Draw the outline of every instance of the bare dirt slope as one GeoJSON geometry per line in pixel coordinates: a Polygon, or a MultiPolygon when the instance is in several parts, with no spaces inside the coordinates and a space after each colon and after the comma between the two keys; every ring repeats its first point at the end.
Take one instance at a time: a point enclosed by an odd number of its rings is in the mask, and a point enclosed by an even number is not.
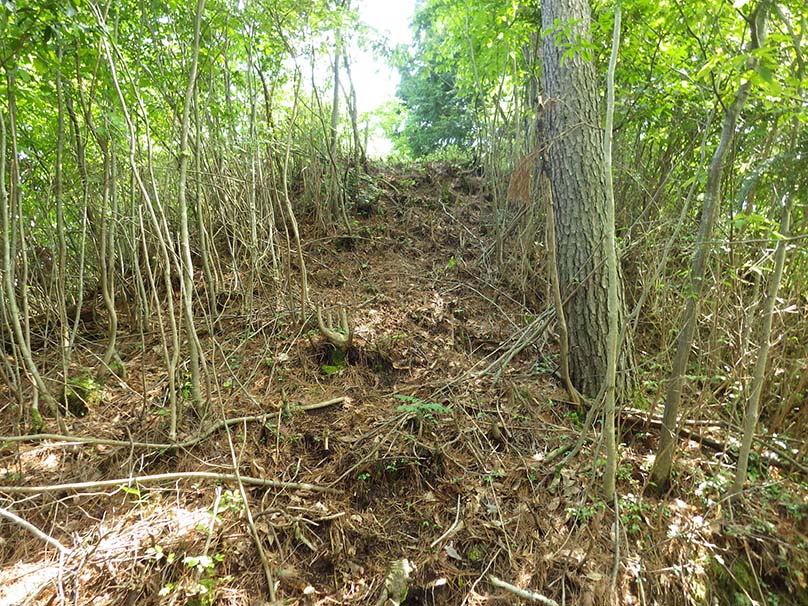
{"type": "MultiPolygon", "coordinates": [[[[517,303],[491,271],[485,197],[475,176],[445,165],[403,171],[387,169],[365,182],[355,202],[364,211],[349,236],[309,238],[305,250],[313,305],[329,310],[348,309],[355,340],[344,361],[321,336],[313,319],[302,327],[291,310],[296,301],[278,303],[271,288],[245,315],[242,301],[231,299],[214,331],[201,334],[218,385],[207,411],[183,416],[183,448],[167,448],[166,381],[160,365],[160,333],[124,335],[121,348],[127,372],[107,379],[86,416],[67,418],[71,435],[109,439],[109,443],[75,444],[44,438],[2,443],[0,502],[65,546],[64,555],[12,521],[0,522],[0,604],[262,604],[268,600],[265,569],[273,576],[278,604],[377,604],[391,564],[406,557],[414,567],[406,604],[514,604],[528,600],[492,584],[491,576],[566,604],[607,604],[610,584],[624,604],[740,604],[796,594],[805,583],[797,541],[806,539],[805,502],[755,498],[730,522],[722,515],[717,475],[722,461],[691,442],[678,481],[682,491],[657,501],[641,498],[655,436],[643,424],[624,426],[623,460],[619,474],[619,563],[615,569],[614,506],[600,499],[597,432],[579,455],[558,471],[559,454],[579,436],[585,412],[569,405],[556,383],[552,339],[547,333],[516,356],[504,372],[478,374],[542,312],[517,303]],[[233,475],[234,463],[243,479],[245,503],[237,480],[207,477],[124,480],[183,471],[233,475]],[[58,485],[116,479],[110,485],[75,487],[58,485]],[[55,489],[16,492],[13,487],[47,486],[55,489]],[[218,421],[240,417],[226,428],[218,421]]],[[[88,340],[82,366],[93,370],[104,342],[88,340]]],[[[19,432],[5,414],[0,432],[9,437],[19,432]]]]}

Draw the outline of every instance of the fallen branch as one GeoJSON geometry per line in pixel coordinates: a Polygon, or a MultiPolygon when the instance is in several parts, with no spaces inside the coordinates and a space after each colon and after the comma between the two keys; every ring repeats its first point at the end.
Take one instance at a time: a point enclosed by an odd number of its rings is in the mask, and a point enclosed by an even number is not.
{"type": "Polygon", "coordinates": [[[66,555],[70,553],[70,550],[65,547],[56,539],[48,535],[32,524],[8,510],[4,508],[0,507],[0,517],[3,517],[11,521],[25,529],[38,538],[55,548],[62,554],[66,555]]]}
{"type": "MultiPolygon", "coordinates": [[[[780,460],[771,456],[767,456],[762,460],[771,465],[787,471],[798,471],[808,476],[808,467],[795,459],[785,450],[765,437],[761,436],[754,436],[753,440],[761,444],[784,460],[780,460]]],[[[684,420],[679,422],[678,434],[715,452],[723,452],[734,457],[729,445],[684,427],[688,422],[684,420]]],[[[625,421],[639,424],[661,430],[663,426],[661,417],[649,415],[643,411],[631,409],[620,411],[620,417],[625,421]]],[[[714,425],[723,425],[718,422],[714,425]]]]}
{"type": "Polygon", "coordinates": [[[449,536],[453,533],[458,529],[460,509],[460,494],[457,495],[456,515],[453,523],[441,536],[436,539],[430,544],[430,548],[434,548],[438,544],[444,539],[449,536]]]}
{"type": "Polygon", "coordinates": [[[490,582],[495,586],[506,590],[522,598],[543,604],[546,606],[558,606],[557,602],[542,595],[526,590],[521,589],[513,585],[503,581],[493,575],[489,575],[490,582]]]}
{"type": "Polygon", "coordinates": [[[535,342],[548,328],[550,324],[555,318],[554,308],[547,308],[524,329],[511,338],[511,344],[503,344],[498,351],[500,355],[483,370],[475,371],[471,369],[463,376],[471,379],[479,378],[490,374],[494,375],[495,380],[499,378],[502,372],[515,356],[535,342]]]}
{"type": "MultiPolygon", "coordinates": [[[[722,452],[733,458],[731,447],[727,443],[716,440],[699,432],[688,429],[686,425],[695,426],[705,425],[723,427],[730,431],[739,429],[737,427],[720,420],[710,422],[692,421],[684,420],[679,421],[678,434],[681,436],[715,452],[722,452]]],[[[756,435],[752,438],[783,460],[767,455],[763,460],[770,465],[791,472],[797,471],[808,476],[808,466],[797,460],[785,449],[776,444],[771,438],[756,435]]],[[[651,415],[646,411],[633,408],[624,407],[616,412],[624,426],[628,424],[641,426],[645,429],[651,428],[661,430],[663,426],[661,416],[651,415]]],[[[576,445],[557,467],[557,470],[565,466],[567,462],[579,452],[585,438],[583,431],[576,445]]],[[[594,419],[594,413],[599,412],[599,404],[590,407],[583,426],[588,429],[594,419]]],[[[555,400],[556,403],[564,404],[578,410],[579,406],[572,401],[560,400],[555,400]]],[[[558,455],[557,451],[568,447],[562,447],[550,453],[549,460],[555,459],[558,455]]],[[[594,401],[599,402],[602,394],[596,397],[594,401]]]]}
{"type": "MultiPolygon", "coordinates": [[[[262,422],[276,418],[277,412],[260,415],[238,417],[217,422],[199,435],[176,443],[157,443],[110,439],[56,434],[38,434],[15,436],[0,436],[0,444],[7,443],[48,441],[71,443],[65,445],[82,444],[113,446],[133,448],[145,448],[159,450],[166,450],[192,447],[201,442],[226,426],[256,422],[262,422]]],[[[344,402],[347,397],[341,396],[329,400],[300,406],[299,410],[306,411],[315,410],[344,402]]]]}
{"type": "Polygon", "coordinates": [[[338,404],[342,403],[346,400],[346,396],[341,396],[329,400],[311,404],[307,405],[303,405],[299,407],[300,410],[307,411],[315,410],[338,404]]]}
{"type": "Polygon", "coordinates": [[[296,490],[305,490],[335,494],[339,492],[332,488],[305,483],[298,483],[269,480],[247,476],[238,476],[231,474],[222,474],[210,472],[177,472],[170,473],[131,477],[127,478],[86,482],[36,486],[0,486],[0,492],[11,494],[34,494],[48,492],[91,489],[132,485],[138,483],[159,482],[163,481],[189,479],[209,479],[224,482],[236,482],[240,481],[246,484],[296,490]]]}

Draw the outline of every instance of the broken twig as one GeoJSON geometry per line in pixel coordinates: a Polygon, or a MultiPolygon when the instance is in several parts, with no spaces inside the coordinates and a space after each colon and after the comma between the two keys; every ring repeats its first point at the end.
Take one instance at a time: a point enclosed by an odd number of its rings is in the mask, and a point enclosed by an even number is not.
{"type": "Polygon", "coordinates": [[[490,582],[495,586],[506,590],[522,598],[537,602],[546,606],[558,606],[557,602],[542,595],[526,590],[521,589],[513,585],[503,581],[493,575],[489,575],[490,582]]]}

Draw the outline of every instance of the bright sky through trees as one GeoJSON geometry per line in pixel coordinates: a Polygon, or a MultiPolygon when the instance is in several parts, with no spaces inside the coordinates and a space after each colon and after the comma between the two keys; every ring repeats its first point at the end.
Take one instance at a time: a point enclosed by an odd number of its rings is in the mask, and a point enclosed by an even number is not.
{"type": "MultiPolygon", "coordinates": [[[[375,110],[395,98],[399,79],[399,73],[387,63],[384,58],[377,55],[371,50],[355,49],[353,69],[357,94],[358,109],[360,114],[375,110]]],[[[409,25],[414,12],[415,0],[360,0],[358,6],[362,20],[382,35],[387,37],[390,46],[410,43],[412,39],[409,25]]],[[[385,156],[392,148],[392,144],[379,129],[373,129],[368,140],[368,153],[372,156],[385,156]]]]}
{"type": "MultiPolygon", "coordinates": [[[[372,51],[367,51],[355,57],[355,73],[357,92],[358,110],[362,112],[374,110],[384,103],[394,99],[399,78],[398,73],[382,58],[374,55],[372,51]]],[[[362,20],[388,38],[390,45],[409,44],[411,40],[410,22],[414,11],[415,0],[359,0],[359,9],[362,20]]]]}

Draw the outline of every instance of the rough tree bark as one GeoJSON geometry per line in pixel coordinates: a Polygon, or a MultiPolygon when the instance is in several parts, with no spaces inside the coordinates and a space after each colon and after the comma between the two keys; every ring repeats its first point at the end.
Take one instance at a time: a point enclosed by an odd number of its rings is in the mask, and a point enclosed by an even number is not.
{"type": "MultiPolygon", "coordinates": [[[[580,42],[588,39],[591,12],[588,0],[548,0],[542,3],[543,58],[542,83],[546,99],[544,111],[545,161],[552,188],[557,244],[557,264],[560,288],[569,330],[569,368],[573,383],[583,395],[595,396],[601,388],[607,367],[608,306],[607,235],[607,182],[605,173],[602,122],[598,104],[597,76],[594,65],[580,42]]],[[[622,287],[620,283],[618,315],[621,323],[624,317],[622,287]]]]}

